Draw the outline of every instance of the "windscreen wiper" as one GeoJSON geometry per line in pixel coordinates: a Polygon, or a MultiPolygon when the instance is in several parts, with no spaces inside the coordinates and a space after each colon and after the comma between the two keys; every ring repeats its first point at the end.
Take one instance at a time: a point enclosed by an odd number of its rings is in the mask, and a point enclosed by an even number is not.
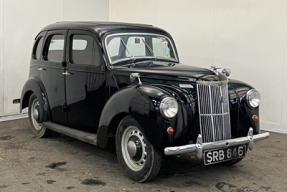
{"type": "Polygon", "coordinates": [[[143,40],[145,39],[142,39],[143,42],[151,54],[154,56],[154,53],[152,49],[151,50],[151,46],[150,48],[149,45],[143,40]]]}
{"type": "Polygon", "coordinates": [[[128,52],[130,55],[133,55],[129,58],[133,61],[132,62],[136,60],[134,56],[129,50],[127,46],[122,39],[121,37],[120,39],[125,48],[128,52]]]}

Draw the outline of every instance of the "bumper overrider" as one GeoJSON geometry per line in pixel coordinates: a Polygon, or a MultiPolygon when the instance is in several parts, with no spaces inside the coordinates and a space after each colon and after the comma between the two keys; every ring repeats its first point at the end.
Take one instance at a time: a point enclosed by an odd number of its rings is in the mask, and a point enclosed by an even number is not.
{"type": "Polygon", "coordinates": [[[253,128],[250,128],[246,137],[242,137],[233,139],[223,140],[214,142],[202,143],[202,137],[199,133],[196,144],[190,144],[181,146],[173,147],[166,147],[164,150],[165,155],[175,155],[187,153],[196,152],[198,159],[202,159],[203,155],[203,151],[208,150],[218,149],[222,149],[234,146],[241,145],[248,145],[249,150],[252,150],[254,142],[266,139],[268,139],[270,135],[269,132],[267,132],[260,134],[253,135],[253,128]]]}

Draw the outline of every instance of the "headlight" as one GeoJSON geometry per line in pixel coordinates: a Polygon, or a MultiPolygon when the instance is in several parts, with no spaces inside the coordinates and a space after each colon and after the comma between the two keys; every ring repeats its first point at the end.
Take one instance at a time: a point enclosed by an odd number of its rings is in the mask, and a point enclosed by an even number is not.
{"type": "Polygon", "coordinates": [[[176,100],[172,97],[165,97],[161,102],[160,107],[160,111],[163,117],[168,118],[172,118],[177,114],[178,110],[178,104],[176,100]]]}
{"type": "Polygon", "coordinates": [[[254,89],[252,89],[247,92],[247,97],[246,97],[248,105],[252,108],[255,108],[259,106],[261,99],[260,93],[256,90],[254,89]]]}

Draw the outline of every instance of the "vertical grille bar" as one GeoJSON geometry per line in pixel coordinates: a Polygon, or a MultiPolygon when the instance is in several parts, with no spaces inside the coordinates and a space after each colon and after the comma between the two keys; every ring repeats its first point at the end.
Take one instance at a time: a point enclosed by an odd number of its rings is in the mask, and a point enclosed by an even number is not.
{"type": "Polygon", "coordinates": [[[209,142],[218,141],[231,138],[230,118],[229,111],[229,107],[228,90],[227,81],[211,82],[198,81],[197,84],[198,106],[199,110],[200,130],[203,138],[203,142],[209,142]]]}

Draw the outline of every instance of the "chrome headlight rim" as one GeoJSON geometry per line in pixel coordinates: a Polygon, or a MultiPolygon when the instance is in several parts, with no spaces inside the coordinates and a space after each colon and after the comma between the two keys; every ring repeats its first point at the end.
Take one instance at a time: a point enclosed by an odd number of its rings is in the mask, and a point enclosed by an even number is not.
{"type": "Polygon", "coordinates": [[[169,96],[165,96],[167,97],[164,97],[161,101],[159,108],[160,108],[160,112],[162,116],[163,117],[167,119],[171,119],[175,117],[177,115],[178,111],[178,104],[177,100],[173,97],[169,96]],[[171,101],[175,102],[173,103],[176,104],[176,112],[172,115],[174,116],[168,116],[164,110],[164,105],[168,102],[170,102],[171,101]]]}
{"type": "Polygon", "coordinates": [[[252,89],[248,91],[246,95],[246,100],[248,105],[251,109],[255,109],[255,108],[259,107],[259,106],[261,102],[261,96],[259,92],[255,89],[252,89]],[[259,99],[258,97],[259,101],[256,105],[252,104],[250,98],[251,100],[251,97],[254,93],[259,94],[259,99]]]}

